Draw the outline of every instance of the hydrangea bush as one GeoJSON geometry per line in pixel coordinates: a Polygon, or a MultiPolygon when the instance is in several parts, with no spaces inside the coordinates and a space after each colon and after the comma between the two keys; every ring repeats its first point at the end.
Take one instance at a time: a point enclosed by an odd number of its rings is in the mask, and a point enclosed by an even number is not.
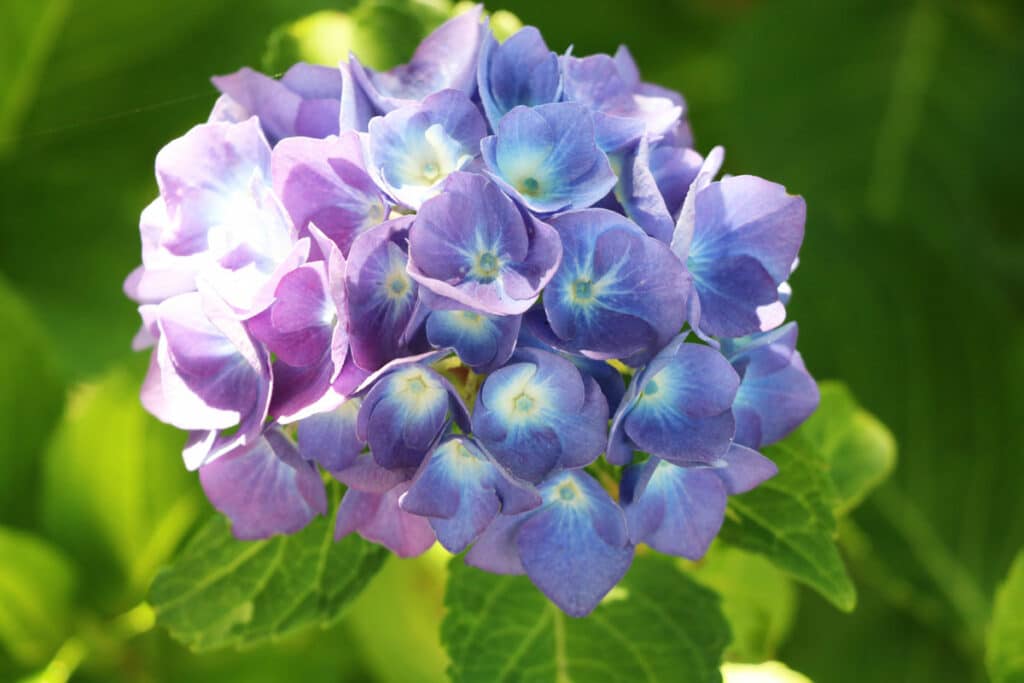
{"type": "Polygon", "coordinates": [[[134,347],[152,351],[141,400],[152,415],[189,433],[183,459],[240,540],[297,532],[329,509],[325,483],[330,477],[346,485],[334,522],[335,539],[354,533],[408,558],[437,543],[475,567],[499,574],[523,574],[572,617],[589,614],[626,573],[641,543],[668,555],[700,559],[722,526],[728,496],[752,490],[778,471],[758,450],[785,437],[816,409],[819,392],[796,349],[797,329],[785,309],[804,231],[805,203],[778,184],[750,175],[720,177],[724,151],[696,152],[682,95],[643,81],[628,50],[583,57],[553,52],[532,26],[498,42],[478,6],[446,22],[421,43],[409,63],[387,71],[372,70],[355,55],[336,68],[297,63],[278,80],[247,69],[213,80],[221,94],[208,120],[162,148],[155,162],[160,195],[141,213],[142,263],[124,285],[144,321],[134,347]]]}

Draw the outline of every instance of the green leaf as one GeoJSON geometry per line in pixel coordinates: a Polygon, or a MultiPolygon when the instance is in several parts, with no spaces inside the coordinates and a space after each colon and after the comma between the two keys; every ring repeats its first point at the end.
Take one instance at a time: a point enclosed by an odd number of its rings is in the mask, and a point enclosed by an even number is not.
{"type": "Polygon", "coordinates": [[[992,621],[990,625],[987,640],[986,662],[988,671],[993,683],[1024,683],[1024,550],[1017,556],[1004,583],[997,590],[995,600],[992,621]]]}
{"type": "Polygon", "coordinates": [[[250,647],[314,625],[326,628],[338,620],[343,610],[380,568],[387,556],[387,551],[352,534],[338,542],[333,541],[333,524],[326,518],[318,518],[299,533],[253,542],[237,541],[231,534],[228,521],[219,515],[210,519],[197,533],[175,561],[159,573],[153,583],[149,598],[157,613],[157,622],[167,628],[172,636],[197,652],[229,647],[250,647]]]}
{"type": "Polygon", "coordinates": [[[855,589],[848,575],[835,543],[836,523],[833,511],[837,503],[837,496],[826,464],[813,445],[800,433],[795,433],[782,442],[763,450],[778,466],[779,474],[748,493],[731,497],[727,517],[721,533],[722,539],[741,548],[762,554],[796,579],[815,589],[842,611],[851,611],[856,603],[855,589]]]}
{"type": "Polygon", "coordinates": [[[87,598],[106,609],[126,606],[140,599],[158,567],[170,557],[196,519],[200,509],[200,496],[192,474],[186,471],[180,458],[184,434],[155,420],[144,411],[137,396],[141,382],[141,366],[116,368],[94,383],[77,386],[46,453],[44,467],[43,523],[47,531],[87,569],[92,590],[87,598]]]}
{"type": "Polygon", "coordinates": [[[57,39],[71,4],[71,0],[40,0],[33,2],[7,2],[0,5],[0,81],[4,86],[0,91],[0,156],[4,155],[14,144],[17,131],[35,96],[40,83],[43,70],[57,39]]]}
{"type": "Polygon", "coordinates": [[[888,476],[895,464],[895,441],[883,424],[859,407],[844,384],[824,381],[821,385],[821,405],[809,420],[788,438],[764,450],[779,466],[779,475],[749,493],[730,499],[729,515],[723,528],[723,539],[740,547],[763,554],[795,578],[813,587],[836,606],[845,611],[852,610],[856,602],[855,590],[836,547],[836,517],[851,510],[888,476]]]}
{"type": "Polygon", "coordinates": [[[33,666],[43,662],[56,650],[67,634],[75,585],[74,568],[59,550],[43,540],[32,535],[0,527],[0,638],[0,646],[22,665],[33,666]]]}
{"type": "Polygon", "coordinates": [[[719,664],[723,648],[729,640],[728,626],[720,611],[718,597],[686,576],[664,557],[639,556],[623,581],[590,616],[578,620],[566,616],[523,576],[496,576],[471,567],[456,559],[451,563],[446,602],[448,612],[442,625],[442,639],[452,660],[449,672],[454,683],[506,683],[512,681],[582,683],[592,681],[632,683],[684,683],[720,681],[719,664]]]}
{"type": "Polygon", "coordinates": [[[796,589],[789,577],[764,557],[716,542],[702,561],[691,569],[693,575],[698,581],[719,593],[722,601],[722,610],[730,625],[732,640],[725,654],[727,660],[737,662],[759,662],[772,658],[788,634],[794,619],[797,603],[796,589]]]}
{"type": "Polygon", "coordinates": [[[799,429],[807,441],[815,446],[828,465],[837,496],[835,511],[840,515],[847,513],[861,503],[867,495],[890,475],[896,464],[896,443],[890,431],[875,417],[861,408],[845,385],[838,382],[821,382],[821,404],[809,421],[799,429]]]}
{"type": "Polygon", "coordinates": [[[0,436],[0,521],[23,525],[29,523],[35,511],[28,498],[36,491],[38,465],[45,441],[59,416],[64,399],[64,389],[57,372],[52,345],[31,311],[0,277],[0,436]]]}

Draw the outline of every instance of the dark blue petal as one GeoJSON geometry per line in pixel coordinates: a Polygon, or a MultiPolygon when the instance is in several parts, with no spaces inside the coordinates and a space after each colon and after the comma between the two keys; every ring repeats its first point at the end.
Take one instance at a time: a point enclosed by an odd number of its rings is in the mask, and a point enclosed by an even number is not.
{"type": "Polygon", "coordinates": [[[727,498],[725,486],[714,470],[708,468],[679,466],[653,457],[643,465],[632,468],[629,496],[624,496],[624,508],[631,541],[635,544],[646,543],[660,552],[696,560],[702,558],[719,530],[724,519],[727,498]]]}
{"type": "MultiPolygon", "coordinates": [[[[445,184],[445,192],[425,203],[416,217],[409,234],[410,274],[424,288],[460,307],[494,315],[515,315],[523,313],[535,302],[542,288],[550,281],[561,259],[561,243],[554,229],[519,209],[492,181],[480,175],[454,172],[445,184]]],[[[428,302],[433,308],[444,307],[443,302],[428,302]]]]}
{"type": "Polygon", "coordinates": [[[466,310],[441,310],[430,313],[426,321],[426,336],[432,347],[453,347],[460,359],[478,373],[488,373],[504,364],[509,358],[514,350],[521,323],[521,316],[490,316],[466,310]]]}
{"type": "Polygon", "coordinates": [[[723,349],[743,377],[733,410],[737,420],[737,441],[754,449],[779,441],[810,416],[817,407],[820,397],[817,385],[806,369],[800,355],[795,349],[797,334],[797,323],[790,323],[772,331],[729,342],[723,349]]]}
{"type": "Polygon", "coordinates": [[[576,367],[559,355],[536,349],[522,348],[513,355],[509,365],[489,375],[481,388],[473,418],[473,430],[495,459],[516,476],[529,482],[539,482],[555,468],[582,467],[596,459],[604,447],[608,414],[607,403],[596,382],[591,377],[584,377],[576,367]]]}
{"type": "Polygon", "coordinates": [[[551,221],[561,238],[563,246],[562,264],[545,292],[544,307],[550,326],[564,348],[602,359],[652,355],[680,331],[686,312],[685,304],[689,287],[685,270],[666,245],[646,235],[639,227],[620,215],[603,209],[588,209],[559,215],[551,221]]]}
{"type": "Polygon", "coordinates": [[[586,108],[574,103],[553,103],[530,108],[518,106],[501,119],[495,135],[484,139],[481,146],[483,159],[491,174],[509,191],[535,212],[548,213],[591,206],[605,196],[614,186],[616,179],[606,155],[596,144],[593,117],[586,108]]]}
{"type": "Polygon", "coordinates": [[[541,488],[545,505],[523,522],[516,535],[516,543],[523,566],[528,576],[539,589],[569,615],[579,617],[589,614],[627,571],[632,561],[633,547],[629,542],[623,512],[593,478],[583,472],[565,472],[546,481],[541,488]]]}
{"type": "Polygon", "coordinates": [[[367,442],[377,463],[388,469],[416,467],[447,429],[454,414],[463,413],[465,409],[455,390],[446,379],[430,368],[414,364],[390,372],[376,381],[364,399],[357,418],[357,434],[367,442]]]}
{"type": "Polygon", "coordinates": [[[443,546],[451,552],[461,552],[484,531],[499,512],[519,512],[541,505],[541,498],[531,487],[513,480],[501,470],[475,442],[465,437],[455,436],[444,441],[435,448],[416,476],[410,488],[400,502],[404,510],[428,518],[443,546]],[[510,509],[503,507],[508,501],[510,509]]]}
{"type": "Polygon", "coordinates": [[[711,347],[685,342],[685,335],[680,335],[653,359],[649,365],[635,377],[613,420],[607,448],[609,461],[618,464],[627,464],[634,448],[677,463],[712,462],[726,453],[735,431],[735,422],[731,409],[739,384],[739,377],[725,358],[711,347]]]}
{"type": "Polygon", "coordinates": [[[485,38],[481,51],[477,76],[481,102],[492,127],[497,128],[500,119],[518,105],[533,106],[559,101],[561,89],[561,78],[558,56],[548,48],[538,30],[530,25],[523,28],[500,44],[489,31],[485,38]]]}
{"type": "Polygon", "coordinates": [[[418,288],[416,282],[406,273],[407,255],[405,249],[406,237],[411,218],[401,218],[387,222],[364,233],[356,239],[349,254],[346,278],[346,288],[349,311],[351,352],[356,364],[372,372],[403,353],[406,328],[412,319],[418,288]]]}

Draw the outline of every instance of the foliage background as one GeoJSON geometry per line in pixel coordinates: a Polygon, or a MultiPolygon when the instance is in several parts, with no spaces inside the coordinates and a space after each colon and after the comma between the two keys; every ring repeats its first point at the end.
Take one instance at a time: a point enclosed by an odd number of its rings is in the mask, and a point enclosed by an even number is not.
{"type": "MultiPolygon", "coordinates": [[[[1019,218],[1024,150],[1024,8],[1011,0],[897,1],[814,0],[504,0],[501,6],[542,29],[553,50],[574,44],[577,55],[630,45],[646,79],[679,89],[687,96],[700,150],[724,143],[730,173],[752,172],[781,182],[808,199],[808,229],[791,310],[801,327],[801,350],[818,378],[839,378],[897,435],[901,461],[895,474],[841,529],[842,544],[860,595],[858,609],[847,616],[801,588],[793,624],[776,656],[817,681],[983,681],[983,644],[994,592],[1024,540],[1024,238],[1019,218]]],[[[390,563],[339,626],[243,654],[192,655],[150,625],[146,611],[134,611],[153,575],[207,510],[176,454],[180,437],[140,413],[135,393],[144,364],[128,350],[137,317],[119,287],[138,259],[137,214],[154,193],[153,157],[162,144],[204,119],[215,97],[207,77],[259,62],[272,29],[313,10],[346,8],[333,0],[0,0],[0,552],[0,589],[31,596],[31,586],[10,586],[16,563],[30,563],[47,588],[22,608],[35,628],[10,639],[0,613],[0,680],[15,680],[46,665],[59,645],[58,661],[81,662],[75,681],[442,681],[446,659],[437,642],[443,558],[390,563]]],[[[411,49],[408,35],[398,31],[380,39],[398,53],[411,49]]]]}

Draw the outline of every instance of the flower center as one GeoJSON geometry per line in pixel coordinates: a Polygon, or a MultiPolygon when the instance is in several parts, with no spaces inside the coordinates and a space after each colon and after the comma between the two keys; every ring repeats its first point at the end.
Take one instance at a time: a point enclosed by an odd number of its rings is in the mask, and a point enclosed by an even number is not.
{"type": "Polygon", "coordinates": [[[586,301],[593,298],[593,286],[591,280],[587,279],[579,279],[574,282],[572,287],[573,293],[573,298],[578,301],[586,301]]]}
{"type": "Polygon", "coordinates": [[[409,283],[406,277],[401,273],[392,273],[388,278],[385,284],[386,289],[389,297],[393,299],[402,299],[409,289],[409,283]]]}
{"type": "Polygon", "coordinates": [[[513,404],[516,411],[520,413],[528,413],[533,410],[535,403],[534,399],[526,393],[521,393],[513,399],[513,404]]]}
{"type": "Polygon", "coordinates": [[[571,481],[559,486],[558,493],[560,499],[567,502],[572,501],[576,498],[577,494],[576,486],[571,481]]]}
{"type": "Polygon", "coordinates": [[[659,387],[655,380],[651,380],[645,385],[643,393],[648,396],[652,396],[657,394],[659,390],[659,387]]]}
{"type": "Polygon", "coordinates": [[[409,392],[413,394],[420,394],[427,390],[427,386],[422,377],[419,375],[406,379],[406,387],[409,392]]]}
{"type": "Polygon", "coordinates": [[[540,184],[533,176],[525,178],[521,181],[519,189],[525,194],[534,196],[538,194],[540,189],[540,184]]]}
{"type": "Polygon", "coordinates": [[[477,279],[486,282],[494,280],[500,273],[500,261],[495,253],[488,251],[480,254],[477,258],[474,269],[477,279]]]}
{"type": "Polygon", "coordinates": [[[422,166],[421,173],[424,179],[431,183],[438,178],[440,171],[438,164],[432,161],[428,161],[422,166]]]}

